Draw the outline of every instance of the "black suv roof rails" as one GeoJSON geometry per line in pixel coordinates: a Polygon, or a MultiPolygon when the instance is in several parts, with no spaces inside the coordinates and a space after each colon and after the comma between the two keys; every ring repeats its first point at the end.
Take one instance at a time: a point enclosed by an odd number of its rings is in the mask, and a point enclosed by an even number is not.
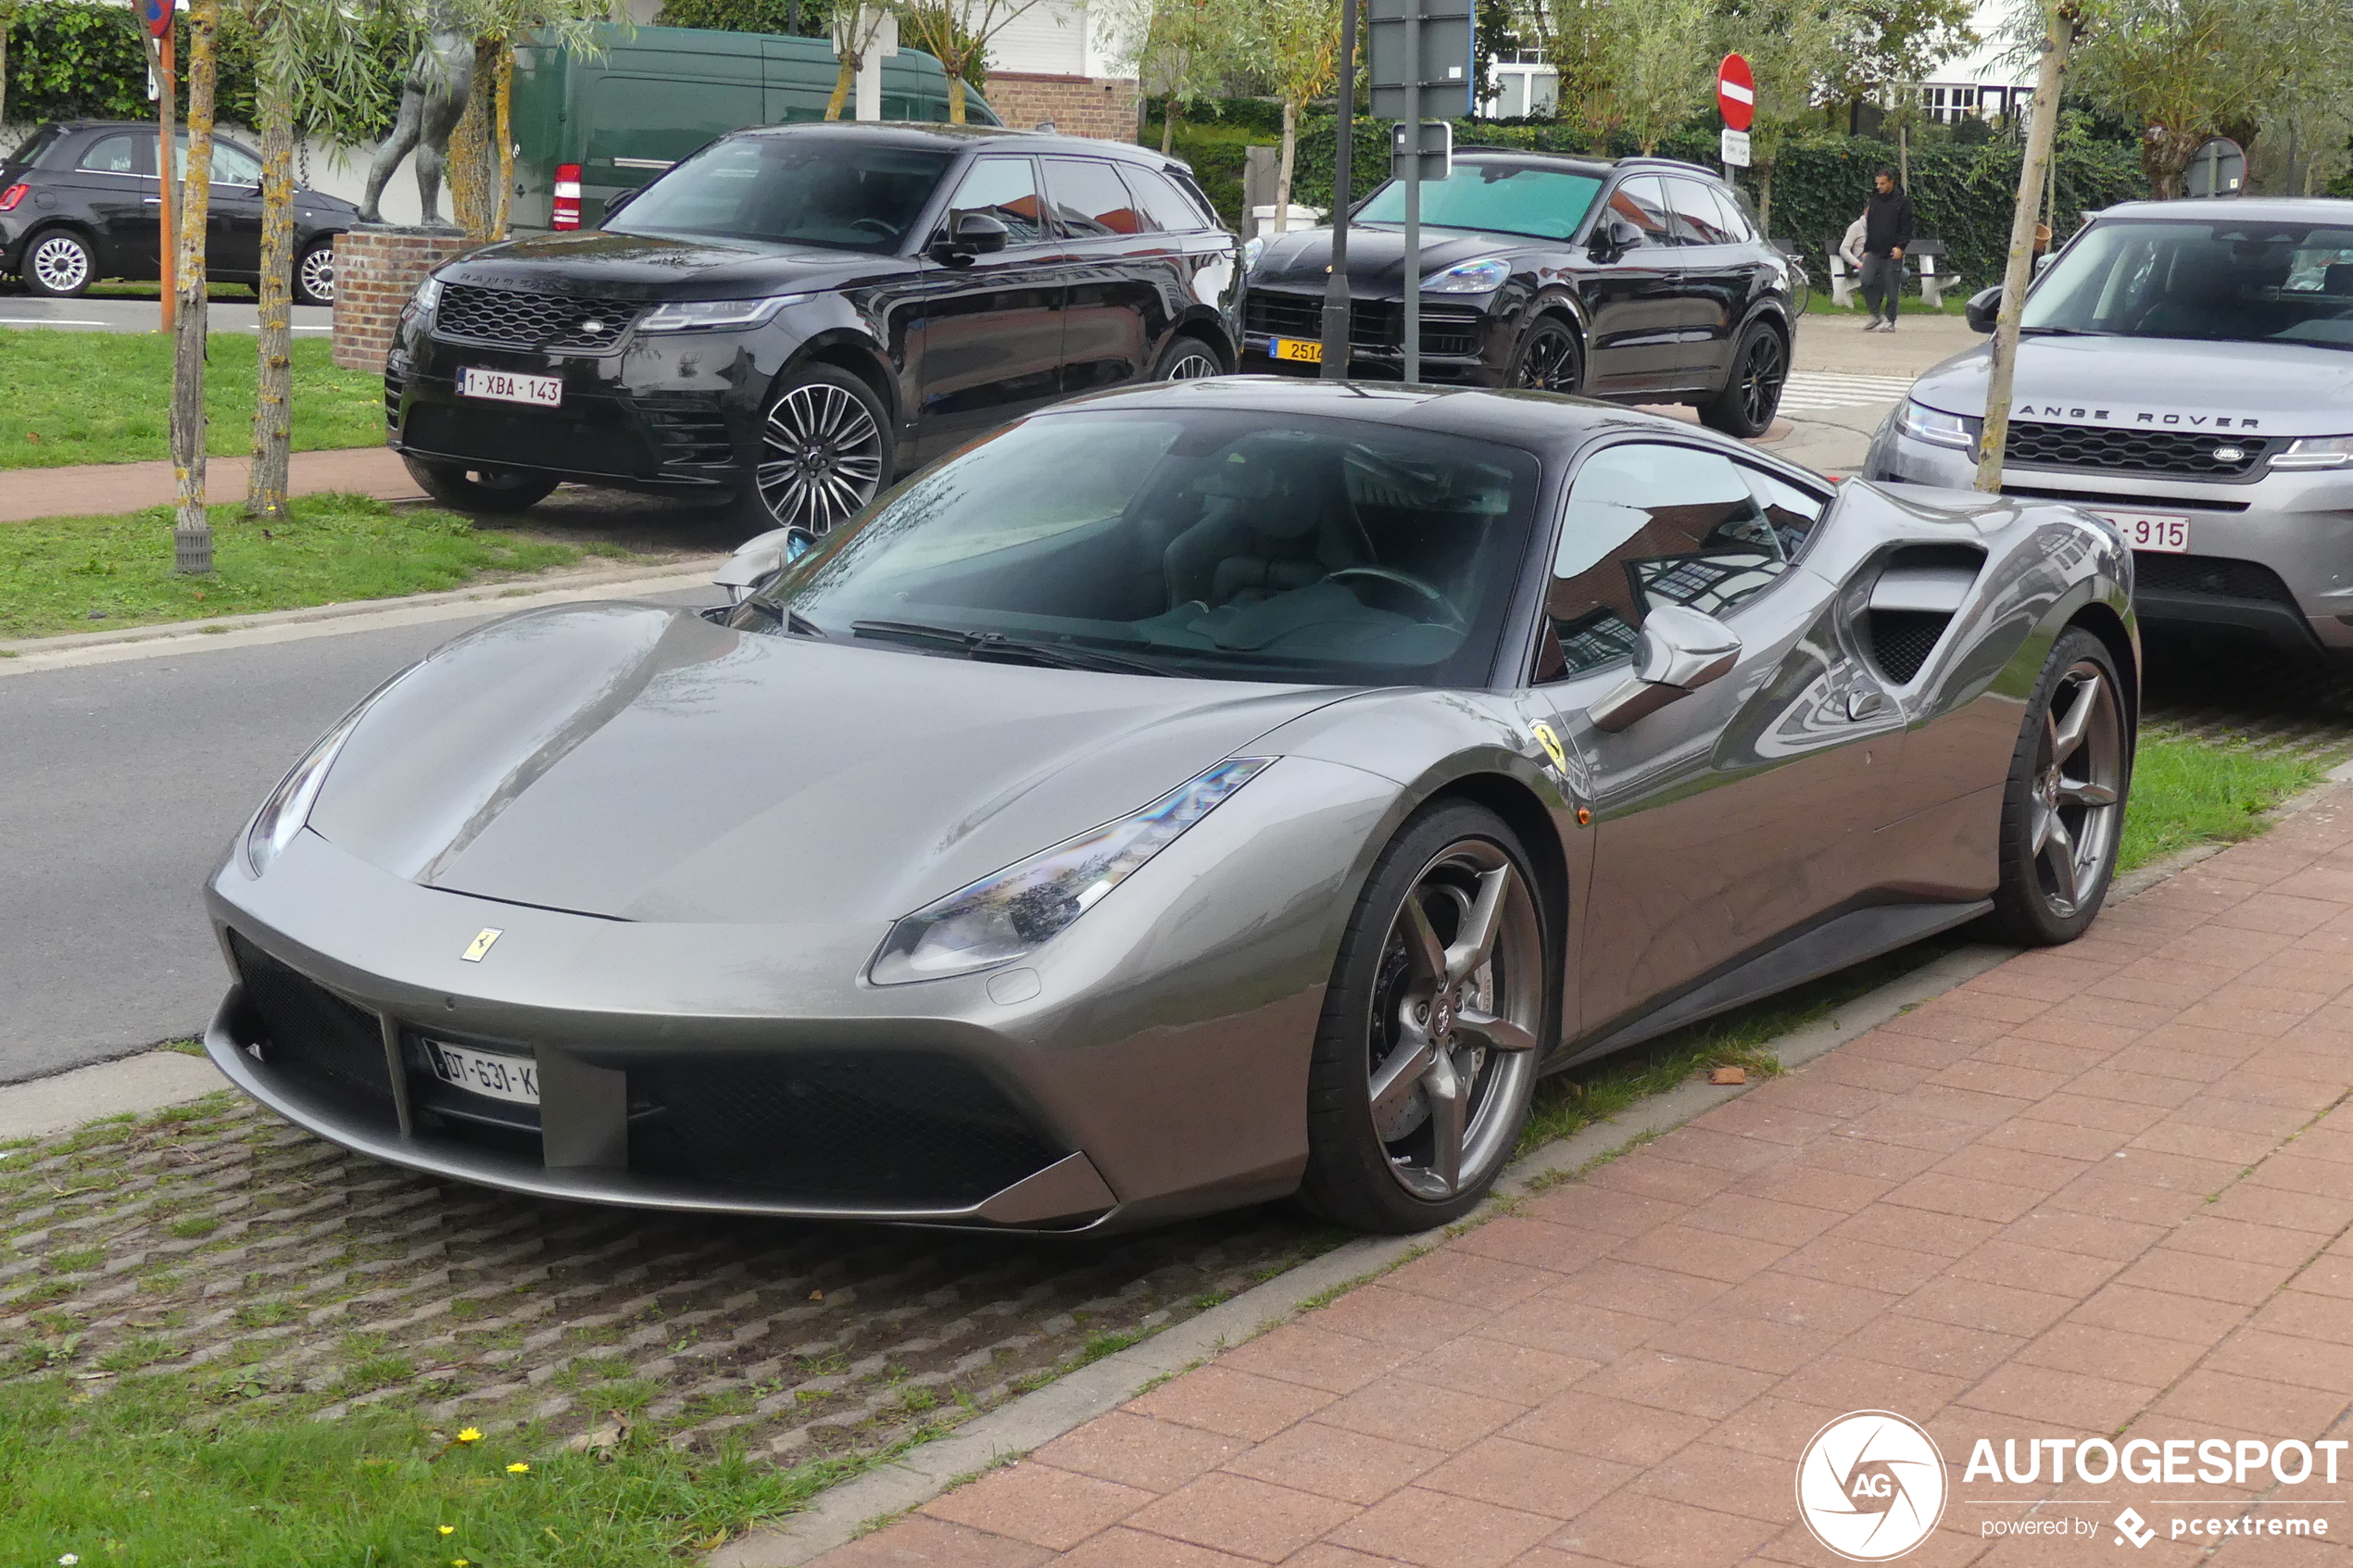
{"type": "Polygon", "coordinates": [[[1713,179],[1722,178],[1717,171],[1695,162],[1655,155],[1634,155],[1614,160],[1617,167],[1653,167],[1699,174],[1713,179]]]}

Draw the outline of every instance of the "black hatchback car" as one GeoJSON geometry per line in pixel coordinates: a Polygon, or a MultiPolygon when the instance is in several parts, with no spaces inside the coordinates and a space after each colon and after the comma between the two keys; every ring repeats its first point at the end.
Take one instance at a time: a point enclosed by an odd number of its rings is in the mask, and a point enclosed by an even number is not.
{"type": "MultiPolygon", "coordinates": [[[[1789,368],[1793,320],[1787,260],[1759,236],[1739,193],[1702,167],[1662,158],[1590,159],[1497,149],[1462,148],[1447,179],[1421,183],[1420,378],[1424,383],[1538,388],[1634,403],[1695,403],[1707,424],[1739,436],[1759,435],[1770,425],[1789,368]]],[[[1319,228],[1253,241],[1247,273],[1246,354],[1253,368],[1314,376],[1320,361],[1321,311],[1331,251],[1330,230],[1319,228]]],[[[1403,185],[1391,180],[1353,208],[1349,243],[1351,376],[1398,378],[1403,367],[1403,185]]]]}
{"type": "MultiPolygon", "coordinates": [[[[54,297],[76,296],[100,279],[153,280],[160,276],[157,126],[134,121],[82,120],[44,124],[0,161],[0,272],[17,276],[30,293],[54,297]]],[[[262,221],[260,159],[249,149],[227,138],[215,137],[206,270],[214,281],[251,283],[259,277],[262,221]]],[[[333,237],[358,221],[354,206],[338,198],[300,187],[295,192],[294,293],[302,304],[332,305],[334,292],[333,237]]],[[[179,137],[180,159],[184,165],[187,137],[179,137]]]]}
{"type": "Polygon", "coordinates": [[[724,136],[608,211],[601,229],[498,244],[440,267],[420,288],[401,320],[385,368],[389,439],[422,485],[447,504],[476,510],[520,509],[566,480],[654,492],[732,494],[747,528],[824,530],[860,508],[898,473],[1055,398],[1135,381],[1214,375],[1233,370],[1239,339],[1239,245],[1218,222],[1184,168],[1138,147],[996,128],[829,123],[759,129],[724,136]]]}

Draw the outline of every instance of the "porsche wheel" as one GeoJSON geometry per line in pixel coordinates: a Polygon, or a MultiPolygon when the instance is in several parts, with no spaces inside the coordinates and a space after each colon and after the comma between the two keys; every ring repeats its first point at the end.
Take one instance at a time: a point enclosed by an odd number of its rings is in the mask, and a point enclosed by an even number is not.
{"type": "Polygon", "coordinates": [[[1789,353],[1779,332],[1761,320],[1748,326],[1736,347],[1731,376],[1720,393],[1699,407],[1701,420],[1711,428],[1740,438],[1753,438],[1768,433],[1775,418],[1789,372],[1789,353]]]}
{"type": "Polygon", "coordinates": [[[1545,917],[1523,852],[1511,830],[1490,811],[1466,803],[1447,803],[1415,818],[1381,855],[1343,938],[1310,1065],[1308,1166],[1300,1193],[1303,1203],[1329,1220],[1368,1231],[1408,1234],[1453,1222],[1478,1203],[1510,1156],[1527,1114],[1541,1040],[1554,1017],[1545,917]]]}
{"type": "Polygon", "coordinates": [[[872,390],[855,375],[827,365],[809,366],[771,397],[762,418],[758,456],[750,481],[737,495],[738,521],[758,532],[796,526],[819,536],[864,508],[887,482],[893,448],[887,412],[872,390]]]}
{"type": "Polygon", "coordinates": [[[2113,659],[2098,637],[2079,628],[2067,631],[2054,645],[2023,724],[2006,790],[2001,832],[2001,877],[1995,898],[1997,918],[2012,938],[2029,945],[2062,944],[2080,935],[2098,911],[2115,870],[2130,773],[2124,699],[2113,659]]]}
{"type": "Polygon", "coordinates": [[[1558,318],[1548,317],[1539,320],[1521,343],[1509,377],[1511,386],[1575,395],[1581,391],[1583,373],[1581,348],[1576,333],[1558,318]]]}

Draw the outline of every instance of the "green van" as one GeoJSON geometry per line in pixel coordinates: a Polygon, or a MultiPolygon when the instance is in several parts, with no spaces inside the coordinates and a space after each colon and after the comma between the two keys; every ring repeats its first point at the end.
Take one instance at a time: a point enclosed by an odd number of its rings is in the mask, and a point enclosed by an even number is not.
{"type": "MultiPolygon", "coordinates": [[[[517,232],[596,226],[613,194],[636,188],[722,133],[751,126],[822,119],[839,69],[827,40],[680,28],[600,26],[601,54],[541,44],[516,49],[511,115],[517,152],[510,224],[517,232]]],[[[948,119],[948,83],[937,59],[905,46],[883,62],[881,116],[886,120],[943,121],[948,119]]],[[[967,90],[967,118],[975,125],[1001,123],[985,103],[967,90]]]]}

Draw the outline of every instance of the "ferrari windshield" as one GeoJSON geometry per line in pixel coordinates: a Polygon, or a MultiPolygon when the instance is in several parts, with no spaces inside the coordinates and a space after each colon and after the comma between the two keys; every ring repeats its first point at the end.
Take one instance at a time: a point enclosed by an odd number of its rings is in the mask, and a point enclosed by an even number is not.
{"type": "Polygon", "coordinates": [[[1051,413],[1014,426],[912,480],[830,535],[736,618],[742,627],[964,654],[1236,680],[1485,684],[1527,544],[1539,467],[1528,453],[1471,440],[1340,420],[1268,416],[1259,411],[1157,408],[1051,413]]]}
{"type": "Polygon", "coordinates": [[[2021,314],[2023,331],[2180,339],[2286,343],[2353,348],[2353,228],[2303,223],[2253,222],[2223,219],[2191,221],[2123,220],[2097,224],[2063,253],[2030,295],[2021,314]]]}
{"type": "MultiPolygon", "coordinates": [[[[1573,235],[1590,209],[1602,183],[1600,176],[1567,170],[1546,164],[1491,158],[1459,158],[1445,180],[1420,182],[1420,220],[1427,225],[1560,240],[1573,235]]],[[[1358,222],[1403,223],[1404,216],[1403,186],[1393,181],[1378,190],[1354,215],[1358,222]]]]}
{"type": "Polygon", "coordinates": [[[658,179],[602,227],[611,232],[749,239],[872,252],[896,251],[920,215],[951,158],[948,153],[795,135],[756,135],[727,138],[713,144],[658,179]]]}

